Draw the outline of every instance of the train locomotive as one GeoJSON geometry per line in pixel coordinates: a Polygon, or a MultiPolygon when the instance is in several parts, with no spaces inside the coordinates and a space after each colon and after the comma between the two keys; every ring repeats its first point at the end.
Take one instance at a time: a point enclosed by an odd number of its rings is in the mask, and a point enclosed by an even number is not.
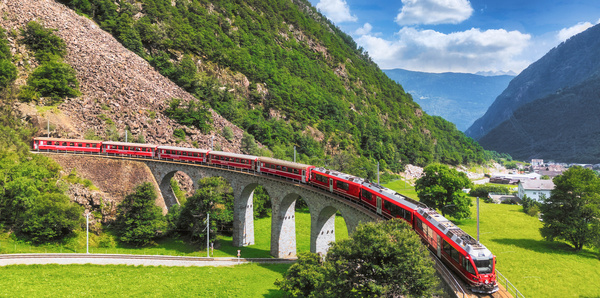
{"type": "Polygon", "coordinates": [[[192,163],[198,163],[211,166],[224,167],[244,171],[249,171],[295,181],[338,195],[368,208],[385,218],[399,218],[411,225],[427,247],[462,279],[470,285],[473,292],[486,293],[495,293],[498,289],[496,270],[496,257],[483,245],[434,210],[419,202],[401,195],[394,191],[362,178],[329,169],[271,158],[200,149],[133,143],[37,137],[32,140],[32,150],[87,154],[95,154],[147,158],[192,163]]]}

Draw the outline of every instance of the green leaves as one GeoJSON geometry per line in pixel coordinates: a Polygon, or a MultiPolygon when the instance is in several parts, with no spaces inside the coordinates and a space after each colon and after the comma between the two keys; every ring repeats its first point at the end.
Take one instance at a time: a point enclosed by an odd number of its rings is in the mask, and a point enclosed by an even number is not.
{"type": "Polygon", "coordinates": [[[41,97],[50,97],[55,103],[59,102],[66,97],[76,97],[80,95],[79,89],[79,84],[76,78],[76,72],[71,66],[63,62],[62,59],[66,54],[66,44],[62,39],[54,34],[55,29],[47,29],[35,21],[31,21],[27,25],[26,29],[22,31],[23,38],[20,40],[27,45],[35,54],[36,59],[41,63],[28,78],[27,85],[22,87],[19,97],[23,102],[36,101],[41,97]]]}
{"type": "Polygon", "coordinates": [[[441,164],[432,164],[424,168],[424,176],[420,178],[416,181],[415,188],[418,194],[420,201],[432,208],[439,210],[444,216],[447,214],[457,219],[468,218],[470,214],[471,201],[461,189],[469,188],[472,184],[465,173],[452,169],[445,165],[441,164]]]}
{"type": "Polygon", "coordinates": [[[350,239],[332,243],[324,262],[318,255],[309,253],[299,254],[297,263],[286,272],[284,279],[276,282],[280,289],[294,297],[377,297],[381,296],[394,297],[431,297],[435,291],[436,279],[428,251],[421,243],[420,239],[406,222],[396,219],[388,221],[360,225],[352,235],[350,239]]]}
{"type": "Polygon", "coordinates": [[[135,192],[126,196],[124,200],[117,206],[117,217],[115,221],[115,231],[120,240],[138,246],[148,245],[154,239],[166,232],[167,223],[161,209],[155,205],[156,195],[153,184],[146,182],[136,187],[135,192]]]}
{"type": "Polygon", "coordinates": [[[180,124],[198,128],[204,133],[210,132],[212,121],[212,116],[208,107],[199,101],[193,100],[187,103],[183,104],[181,99],[175,98],[169,102],[169,106],[164,113],[169,117],[175,120],[180,124]]]}
{"type": "Polygon", "coordinates": [[[592,243],[600,244],[600,231],[598,228],[600,225],[600,179],[593,170],[577,166],[569,169],[561,175],[554,178],[555,189],[552,192],[550,198],[546,198],[539,209],[542,213],[543,226],[540,230],[542,236],[551,241],[555,239],[564,240],[572,245],[578,251],[582,249],[584,245],[594,244],[592,243]]]}

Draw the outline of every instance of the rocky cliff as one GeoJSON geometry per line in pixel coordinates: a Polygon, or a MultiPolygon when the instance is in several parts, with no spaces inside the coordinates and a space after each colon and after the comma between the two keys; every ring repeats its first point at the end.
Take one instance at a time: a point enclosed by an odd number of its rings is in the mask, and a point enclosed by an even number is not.
{"type": "Polygon", "coordinates": [[[51,0],[0,0],[0,9],[2,16],[0,26],[8,31],[13,53],[17,60],[22,76],[18,82],[23,83],[30,68],[36,65],[36,61],[26,49],[18,44],[15,34],[29,22],[34,20],[49,28],[57,29],[56,34],[66,42],[68,52],[65,60],[76,70],[82,95],[78,98],[68,100],[50,112],[31,106],[21,105],[24,114],[45,129],[49,119],[53,135],[74,138],[80,138],[91,132],[101,137],[105,137],[108,127],[113,124],[122,136],[127,128],[133,134],[130,139],[142,135],[147,143],[177,145],[190,147],[194,141],[201,148],[209,148],[211,144],[211,136],[215,137],[215,144],[220,145],[223,151],[239,152],[242,130],[232,124],[213,111],[212,115],[214,128],[209,135],[205,135],[195,128],[184,127],[160,113],[167,108],[167,101],[173,98],[180,98],[186,101],[193,100],[192,96],[158,73],[144,60],[125,48],[109,34],[99,28],[93,21],[78,15],[72,10],[51,0]],[[187,136],[185,142],[179,143],[173,136],[173,131],[178,128],[185,129],[187,136]],[[220,135],[224,126],[232,127],[235,136],[230,142],[220,135]]]}

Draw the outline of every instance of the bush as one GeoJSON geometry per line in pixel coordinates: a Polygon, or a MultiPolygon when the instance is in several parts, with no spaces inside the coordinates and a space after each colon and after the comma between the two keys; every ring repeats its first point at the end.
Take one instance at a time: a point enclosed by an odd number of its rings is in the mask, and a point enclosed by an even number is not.
{"type": "Polygon", "coordinates": [[[522,201],[523,211],[527,214],[531,216],[536,216],[539,212],[541,204],[541,203],[525,195],[522,199],[522,201]]]}
{"type": "Polygon", "coordinates": [[[508,187],[492,185],[475,185],[471,190],[469,193],[470,196],[484,198],[484,199],[488,197],[490,192],[491,193],[506,194],[510,194],[510,191],[508,187]]]}
{"type": "Polygon", "coordinates": [[[14,80],[16,80],[17,76],[17,70],[13,63],[10,60],[6,59],[0,59],[0,90],[4,89],[11,85],[14,80]]]}
{"type": "Polygon", "coordinates": [[[234,137],[234,136],[233,132],[231,128],[227,126],[225,126],[222,131],[222,134],[225,139],[231,141],[234,137]]]}
{"type": "Polygon", "coordinates": [[[30,21],[22,32],[23,37],[20,41],[28,46],[31,50],[35,52],[35,56],[38,61],[42,63],[62,57],[66,54],[66,43],[59,37],[54,34],[55,29],[44,28],[42,25],[34,21],[30,21]]]}
{"type": "Polygon", "coordinates": [[[186,134],[184,130],[182,129],[175,129],[173,132],[174,137],[175,137],[183,141],[185,140],[186,134]]]}
{"type": "Polygon", "coordinates": [[[51,97],[54,101],[58,101],[63,98],[68,97],[76,97],[80,95],[79,89],[79,84],[76,78],[76,74],[72,67],[64,63],[56,61],[49,61],[36,68],[27,80],[27,85],[32,87],[37,93],[44,97],[51,97]]]}
{"type": "Polygon", "coordinates": [[[169,117],[175,120],[180,124],[198,128],[205,134],[210,132],[212,121],[212,116],[208,107],[203,103],[197,100],[192,100],[186,104],[182,104],[182,99],[174,98],[169,102],[169,106],[164,113],[169,117]]]}

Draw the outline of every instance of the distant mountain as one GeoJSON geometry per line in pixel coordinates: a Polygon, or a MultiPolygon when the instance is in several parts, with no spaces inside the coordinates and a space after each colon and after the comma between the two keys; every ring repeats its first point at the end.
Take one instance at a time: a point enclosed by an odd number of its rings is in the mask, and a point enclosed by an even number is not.
{"type": "Polygon", "coordinates": [[[469,132],[488,132],[479,138],[479,143],[487,149],[508,153],[517,159],[526,160],[533,158],[551,159],[556,161],[584,163],[600,163],[600,26],[597,25],[570,39],[551,51],[532,65],[512,81],[507,89],[496,101],[487,113],[470,128],[469,132]],[[487,125],[492,120],[496,126],[487,125]]]}
{"type": "Polygon", "coordinates": [[[577,85],[595,75],[600,68],[600,26],[596,25],[564,42],[549,52],[543,57],[531,65],[512,80],[504,92],[498,96],[487,112],[464,132],[469,136],[478,140],[504,121],[513,115],[513,112],[523,105],[557,92],[557,91],[577,85]]]}
{"type": "Polygon", "coordinates": [[[457,129],[464,131],[477,119],[482,116],[494,100],[508,85],[515,76],[505,75],[496,76],[459,73],[430,73],[411,71],[400,69],[383,70],[389,77],[399,83],[413,96],[413,100],[419,104],[428,114],[440,116],[456,125],[457,129]]]}

